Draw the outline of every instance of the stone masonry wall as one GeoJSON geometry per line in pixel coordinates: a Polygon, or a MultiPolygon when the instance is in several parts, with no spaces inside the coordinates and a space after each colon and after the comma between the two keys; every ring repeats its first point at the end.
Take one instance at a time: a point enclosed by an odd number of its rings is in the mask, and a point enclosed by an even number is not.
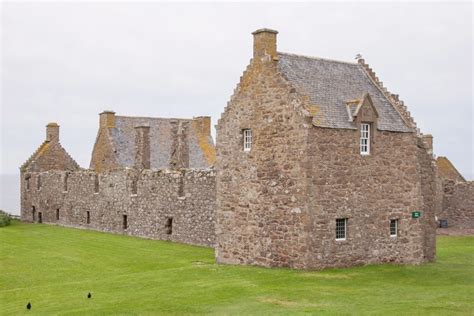
{"type": "Polygon", "coordinates": [[[98,174],[90,170],[68,172],[62,171],[50,171],[39,173],[22,174],[21,189],[21,220],[38,222],[41,214],[42,222],[130,235],[213,247],[215,243],[215,173],[212,169],[204,170],[183,169],[179,170],[144,170],[140,173],[134,169],[123,169],[98,174]],[[126,215],[126,227],[124,227],[124,215],[126,215]],[[29,189],[25,188],[29,180],[29,189]],[[33,206],[36,213],[33,218],[33,206]]]}
{"type": "MultiPolygon", "coordinates": [[[[337,267],[388,262],[405,263],[420,263],[434,258],[424,258],[425,245],[424,222],[431,223],[434,237],[435,231],[433,209],[424,209],[424,202],[422,198],[421,169],[418,158],[417,138],[411,133],[400,133],[372,130],[371,155],[359,155],[359,130],[347,130],[320,128],[313,128],[309,135],[310,148],[309,153],[312,166],[310,201],[311,225],[310,268],[337,267]],[[336,218],[347,218],[347,235],[345,240],[335,240],[336,218]],[[398,237],[390,237],[390,219],[398,219],[398,237]],[[415,219],[411,218],[411,211],[422,211],[422,218],[415,219]]],[[[435,249],[434,239],[430,239],[429,247],[435,249]]]]}
{"type": "Polygon", "coordinates": [[[306,168],[307,164],[306,144],[308,129],[311,125],[310,117],[300,113],[301,101],[295,91],[280,74],[276,62],[263,55],[263,60],[254,60],[242,77],[233,97],[218,123],[217,130],[217,160],[216,164],[217,176],[217,244],[216,253],[217,261],[221,263],[246,264],[303,268],[307,266],[308,236],[307,225],[308,221],[306,168]],[[252,128],[253,142],[251,152],[243,151],[243,129],[252,128]]]}
{"type": "Polygon", "coordinates": [[[459,182],[451,181],[444,181],[443,185],[444,189],[443,202],[443,206],[442,211],[439,212],[438,219],[448,220],[448,226],[453,228],[464,229],[474,229],[474,181],[459,182]]]}

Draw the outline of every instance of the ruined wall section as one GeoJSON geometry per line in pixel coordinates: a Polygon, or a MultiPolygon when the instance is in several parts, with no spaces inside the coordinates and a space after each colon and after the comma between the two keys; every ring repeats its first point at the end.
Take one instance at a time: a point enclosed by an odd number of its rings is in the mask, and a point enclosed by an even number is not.
{"type": "Polygon", "coordinates": [[[442,208],[438,215],[438,219],[443,220],[448,220],[448,227],[459,229],[474,229],[474,181],[470,181],[460,182],[447,180],[443,182],[443,188],[444,190],[442,208]]]}
{"type": "Polygon", "coordinates": [[[22,178],[21,204],[22,208],[21,215],[24,221],[48,223],[156,239],[213,247],[215,243],[215,173],[213,169],[203,170],[184,169],[180,170],[144,170],[140,172],[134,169],[122,169],[98,174],[90,170],[68,172],[60,171],[50,171],[38,173],[29,173],[29,189],[26,188],[26,180],[22,178]],[[40,186],[35,185],[40,178],[40,186]]]}
{"type": "Polygon", "coordinates": [[[422,196],[427,180],[422,183],[421,176],[423,172],[418,155],[417,137],[412,133],[397,133],[373,129],[370,155],[361,155],[359,147],[360,131],[322,128],[313,128],[309,137],[310,143],[309,153],[312,164],[312,177],[310,199],[313,230],[311,244],[312,259],[310,268],[341,267],[363,264],[371,264],[389,262],[419,264],[433,257],[425,258],[425,247],[434,248],[434,226],[430,231],[430,237],[426,240],[426,225],[434,225],[434,211],[425,206],[422,196]],[[347,234],[345,240],[336,240],[336,221],[347,217],[347,234]],[[393,218],[398,220],[398,237],[390,237],[390,222],[393,218]],[[422,217],[417,219],[412,218],[412,211],[422,211],[422,217]]]}

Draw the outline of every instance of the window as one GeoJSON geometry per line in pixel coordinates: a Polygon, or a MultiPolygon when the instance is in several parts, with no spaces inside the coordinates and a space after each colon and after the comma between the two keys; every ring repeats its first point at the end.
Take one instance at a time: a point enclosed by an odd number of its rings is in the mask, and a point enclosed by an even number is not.
{"type": "Polygon", "coordinates": [[[398,219],[393,219],[391,220],[390,221],[390,236],[393,237],[397,237],[398,233],[398,219]]]}
{"type": "Polygon", "coordinates": [[[344,240],[346,239],[347,227],[347,218],[343,218],[341,219],[336,219],[336,240],[344,240]]]}
{"type": "Polygon", "coordinates": [[[32,220],[35,221],[36,219],[36,211],[35,206],[32,206],[32,220]]]}
{"type": "Polygon", "coordinates": [[[173,219],[172,217],[168,217],[165,224],[166,234],[171,235],[172,233],[172,227],[173,219]]]}
{"type": "Polygon", "coordinates": [[[64,175],[63,182],[63,191],[66,192],[68,191],[68,178],[69,174],[67,171],[64,175]]]}
{"type": "Polygon", "coordinates": [[[252,130],[250,129],[244,129],[243,132],[244,150],[245,151],[247,152],[251,150],[252,144],[252,130]]]}
{"type": "Polygon", "coordinates": [[[125,231],[128,227],[128,220],[127,215],[123,215],[123,228],[125,231]]]}
{"type": "Polygon", "coordinates": [[[90,224],[90,213],[88,210],[86,213],[86,223],[89,224],[90,224]]]}
{"type": "Polygon", "coordinates": [[[133,195],[137,195],[138,191],[138,186],[137,179],[132,179],[131,186],[131,194],[133,195]]]}
{"type": "Polygon", "coordinates": [[[42,212],[38,212],[38,223],[42,223],[42,212]]]}
{"type": "Polygon", "coordinates": [[[26,190],[30,190],[30,175],[28,175],[25,177],[26,185],[26,190]]]}
{"type": "Polygon", "coordinates": [[[99,191],[99,178],[98,174],[95,174],[94,179],[94,193],[98,193],[99,191]]]}
{"type": "Polygon", "coordinates": [[[370,153],[370,124],[366,123],[361,123],[360,146],[360,154],[363,155],[369,155],[370,153]]]}
{"type": "Polygon", "coordinates": [[[42,185],[41,179],[41,175],[38,175],[37,178],[37,190],[40,190],[42,185]]]}
{"type": "Polygon", "coordinates": [[[60,210],[58,209],[56,209],[56,220],[58,221],[60,218],[60,210]]]}

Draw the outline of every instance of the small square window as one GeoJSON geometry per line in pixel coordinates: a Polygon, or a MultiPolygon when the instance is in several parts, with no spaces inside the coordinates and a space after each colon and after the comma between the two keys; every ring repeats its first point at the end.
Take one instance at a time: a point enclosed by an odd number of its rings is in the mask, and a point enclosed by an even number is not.
{"type": "Polygon", "coordinates": [[[243,137],[244,151],[248,152],[249,151],[251,150],[252,144],[252,130],[250,129],[244,129],[243,132],[243,137]]]}
{"type": "Polygon", "coordinates": [[[344,240],[346,239],[347,231],[347,218],[342,218],[340,219],[336,219],[336,240],[344,240]]]}
{"type": "Polygon", "coordinates": [[[393,237],[397,237],[398,233],[398,219],[393,219],[391,220],[390,221],[390,236],[393,237]]]}

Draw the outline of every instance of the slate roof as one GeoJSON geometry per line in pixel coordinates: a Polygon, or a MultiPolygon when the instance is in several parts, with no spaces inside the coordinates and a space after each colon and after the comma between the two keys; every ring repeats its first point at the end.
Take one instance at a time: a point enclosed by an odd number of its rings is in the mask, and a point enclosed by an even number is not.
{"type": "MultiPolygon", "coordinates": [[[[173,136],[171,132],[171,122],[188,122],[189,167],[201,169],[209,167],[213,163],[207,160],[204,152],[205,148],[202,148],[202,142],[200,143],[198,132],[193,128],[192,119],[179,119],[139,117],[115,116],[115,127],[110,129],[110,133],[118,162],[122,167],[133,167],[135,159],[135,142],[136,132],[134,127],[139,126],[150,126],[150,167],[157,169],[169,168],[171,156],[171,148],[173,140],[173,136]]],[[[212,138],[208,136],[205,142],[214,147],[212,138]]]]}
{"type": "Polygon", "coordinates": [[[348,117],[347,102],[362,98],[365,93],[369,94],[379,115],[377,126],[379,130],[402,132],[412,132],[403,120],[401,116],[379,88],[371,81],[361,65],[357,63],[344,62],[278,52],[280,72],[291,82],[298,92],[309,97],[314,116],[313,124],[320,127],[356,129],[356,125],[348,117]]]}

